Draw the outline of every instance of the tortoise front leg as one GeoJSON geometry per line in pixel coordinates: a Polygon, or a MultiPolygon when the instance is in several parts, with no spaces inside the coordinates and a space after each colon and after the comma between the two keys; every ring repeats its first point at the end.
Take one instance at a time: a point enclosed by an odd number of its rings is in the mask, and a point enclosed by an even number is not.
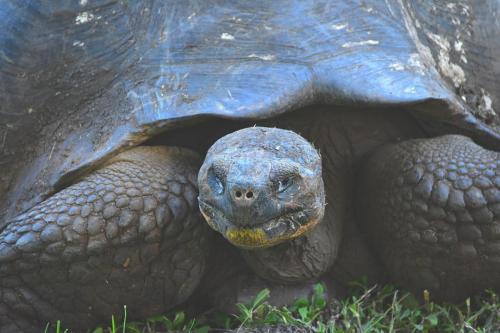
{"type": "Polygon", "coordinates": [[[209,247],[209,230],[202,221],[197,205],[196,174],[200,160],[196,154],[182,148],[138,147],[114,157],[105,165],[75,184],[61,191],[10,222],[0,235],[0,332],[41,331],[47,322],[61,320],[66,327],[83,330],[103,321],[108,321],[111,314],[122,314],[124,304],[128,306],[130,315],[140,317],[161,313],[186,300],[198,284],[202,276],[209,247]]]}
{"type": "Polygon", "coordinates": [[[456,300],[469,296],[486,288],[500,288],[500,153],[481,148],[466,136],[448,135],[437,138],[412,140],[395,145],[389,145],[377,151],[365,165],[358,198],[365,228],[370,232],[372,241],[395,281],[417,292],[427,289],[437,298],[456,300]]]}

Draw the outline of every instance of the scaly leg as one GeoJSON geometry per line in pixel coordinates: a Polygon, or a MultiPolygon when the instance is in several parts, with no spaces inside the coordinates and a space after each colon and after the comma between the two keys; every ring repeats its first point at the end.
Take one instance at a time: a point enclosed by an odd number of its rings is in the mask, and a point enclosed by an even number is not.
{"type": "Polygon", "coordinates": [[[369,232],[374,245],[396,282],[417,292],[428,289],[432,296],[448,300],[458,300],[487,288],[500,288],[500,153],[481,148],[466,136],[448,135],[437,138],[413,140],[394,145],[389,145],[376,152],[366,164],[363,171],[358,200],[359,211],[364,213],[364,225],[369,232]]]}
{"type": "Polygon", "coordinates": [[[196,174],[201,160],[194,153],[184,149],[159,147],[139,147],[115,156],[105,165],[75,184],[61,191],[10,222],[0,235],[0,332],[43,331],[46,323],[61,320],[63,326],[82,331],[123,312],[123,306],[127,304],[129,316],[141,317],[161,313],[186,300],[194,290],[202,276],[209,247],[209,230],[201,220],[197,203],[196,174]]]}

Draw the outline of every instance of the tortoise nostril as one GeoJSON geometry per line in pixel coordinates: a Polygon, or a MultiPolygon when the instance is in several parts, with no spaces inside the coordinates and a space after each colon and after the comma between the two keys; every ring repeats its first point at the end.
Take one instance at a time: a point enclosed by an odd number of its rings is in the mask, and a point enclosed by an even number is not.
{"type": "Polygon", "coordinates": [[[251,199],[253,196],[253,192],[252,191],[248,191],[246,194],[246,198],[251,199]]]}
{"type": "Polygon", "coordinates": [[[239,198],[243,195],[242,194],[241,191],[236,191],[235,194],[236,197],[239,198]]]}

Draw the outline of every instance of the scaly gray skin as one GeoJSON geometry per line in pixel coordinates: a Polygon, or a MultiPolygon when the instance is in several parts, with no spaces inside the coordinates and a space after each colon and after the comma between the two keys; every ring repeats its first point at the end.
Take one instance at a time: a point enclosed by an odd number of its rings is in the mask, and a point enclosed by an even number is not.
{"type": "Polygon", "coordinates": [[[465,136],[449,135],[431,139],[414,140],[395,145],[389,145],[377,151],[364,166],[363,178],[360,182],[359,211],[364,213],[361,220],[372,235],[371,240],[396,282],[414,291],[428,289],[433,297],[449,300],[458,300],[488,288],[500,288],[500,153],[485,150],[465,136]]]}
{"type": "Polygon", "coordinates": [[[99,323],[108,322],[110,314],[121,314],[125,303],[129,314],[140,319],[155,313],[163,313],[188,298],[202,277],[209,248],[208,229],[202,221],[197,206],[196,175],[200,162],[199,156],[186,149],[158,147],[139,147],[116,156],[100,169],[33,208],[10,223],[0,234],[0,332],[41,332],[47,322],[61,319],[64,325],[78,332],[93,328],[99,323]]]}
{"type": "MultiPolygon", "coordinates": [[[[209,221],[220,230],[251,228],[277,217],[291,207],[301,207],[305,216],[286,215],[302,226],[317,225],[300,237],[289,227],[268,233],[265,244],[255,244],[265,238],[232,239],[233,243],[242,245],[243,256],[256,274],[268,281],[295,288],[298,283],[315,281],[325,273],[344,278],[355,277],[381,268],[356,226],[351,203],[356,202],[367,215],[363,224],[395,281],[415,289],[427,288],[446,297],[488,286],[497,287],[500,276],[495,254],[498,225],[498,153],[486,150],[459,136],[410,141],[381,149],[368,163],[361,157],[384,143],[423,135],[412,122],[390,113],[324,113],[312,117],[300,116],[293,120],[280,118],[280,125],[300,132],[321,150],[321,164],[316,149],[295,133],[276,129],[250,128],[222,138],[209,152],[203,168],[197,155],[185,149],[173,148],[138,147],[114,157],[94,172],[13,220],[0,234],[0,332],[39,332],[47,321],[62,320],[65,326],[81,331],[108,320],[111,313],[121,313],[123,304],[127,304],[129,315],[141,318],[164,312],[188,298],[203,277],[208,259],[226,261],[225,252],[212,252],[211,232],[201,218],[196,197],[196,174],[200,171],[201,201],[216,204],[224,219],[209,221]],[[433,209],[434,187],[439,195],[445,193],[442,184],[428,179],[432,166],[425,163],[440,154],[442,159],[435,164],[456,165],[457,170],[446,172],[449,189],[447,203],[441,209],[458,220],[441,232],[444,221],[428,218],[443,211],[433,209]],[[209,169],[218,160],[231,189],[240,190],[243,196],[210,197],[218,182],[208,181],[209,169]],[[260,191],[245,199],[242,193],[254,184],[260,191]],[[415,222],[398,218],[405,209],[414,214],[415,222]],[[404,202],[408,192],[421,199],[414,205],[404,202]],[[458,234],[458,240],[448,246],[443,235],[458,234]],[[295,174],[295,181],[285,186],[282,175],[295,174]],[[464,174],[474,178],[471,187],[465,188],[464,174]],[[367,166],[361,177],[355,177],[358,165],[367,166]],[[353,195],[352,189],[361,178],[358,196],[353,195]],[[480,178],[475,170],[481,168],[485,167],[480,178]],[[265,209],[248,210],[254,204],[265,209]],[[424,228],[419,217],[425,218],[428,223],[424,228]],[[483,190],[480,197],[472,185],[483,190]],[[421,180],[411,182],[411,174],[421,180]],[[238,205],[234,202],[254,198],[238,205]],[[429,180],[433,190],[429,196],[429,180]],[[418,210],[427,207],[425,214],[418,210]]],[[[226,281],[215,282],[223,286],[226,281]]]]}

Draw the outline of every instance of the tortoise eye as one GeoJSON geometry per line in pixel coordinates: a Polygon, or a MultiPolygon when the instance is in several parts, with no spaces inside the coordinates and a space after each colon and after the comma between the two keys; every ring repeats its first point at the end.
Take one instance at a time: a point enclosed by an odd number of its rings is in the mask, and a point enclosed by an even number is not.
{"type": "Polygon", "coordinates": [[[270,176],[273,182],[276,193],[282,193],[284,192],[295,184],[297,179],[301,179],[300,168],[296,163],[292,163],[288,161],[279,161],[274,163],[270,176]]]}
{"type": "Polygon", "coordinates": [[[213,187],[214,189],[217,194],[222,194],[224,191],[224,186],[222,182],[219,177],[215,176],[214,178],[214,182],[213,187]]]}
{"type": "Polygon", "coordinates": [[[214,164],[210,169],[208,172],[208,181],[210,185],[214,192],[220,195],[224,192],[225,186],[226,170],[224,166],[217,164],[219,163],[214,163],[214,164]]]}
{"type": "Polygon", "coordinates": [[[220,195],[221,194],[224,192],[224,183],[222,179],[217,175],[212,171],[214,170],[209,170],[208,177],[208,183],[212,189],[215,193],[220,195]]]}
{"type": "Polygon", "coordinates": [[[294,178],[293,176],[288,176],[278,181],[278,185],[277,192],[280,193],[284,192],[287,189],[293,184],[294,178]]]}

